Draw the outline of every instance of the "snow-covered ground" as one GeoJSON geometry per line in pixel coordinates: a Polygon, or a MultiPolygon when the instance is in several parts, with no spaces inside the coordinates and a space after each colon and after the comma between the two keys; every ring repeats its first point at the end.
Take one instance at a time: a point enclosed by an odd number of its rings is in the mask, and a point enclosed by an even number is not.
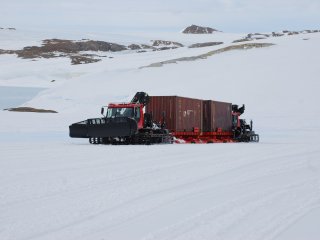
{"type": "Polygon", "coordinates": [[[72,66],[67,58],[41,59],[37,61],[19,59],[12,55],[0,55],[0,86],[42,87],[47,88],[22,106],[36,107],[57,110],[58,114],[21,113],[0,111],[0,239],[10,240],[57,239],[117,239],[121,240],[162,239],[272,239],[280,240],[318,239],[320,215],[320,128],[319,91],[320,33],[304,34],[254,41],[277,44],[267,48],[231,51],[192,62],[181,62],[157,68],[139,68],[149,64],[181,57],[194,56],[230,45],[231,41],[247,35],[220,33],[216,35],[192,36],[172,33],[111,35],[99,33],[88,35],[27,32],[22,33],[18,31],[0,32],[0,49],[16,49],[35,44],[40,45],[42,39],[52,37],[73,39],[92,38],[126,44],[133,43],[149,43],[155,39],[177,41],[186,45],[200,42],[223,41],[224,45],[195,49],[182,48],[158,52],[138,53],[133,52],[105,53],[115,58],[107,58],[98,63],[72,66]],[[261,142],[256,144],[172,145],[144,146],[101,146],[91,145],[85,140],[68,138],[68,127],[71,123],[90,117],[99,116],[100,107],[111,101],[128,101],[136,91],[145,91],[152,95],[175,95],[220,100],[246,105],[246,119],[254,119],[254,128],[260,134],[261,142]]]}

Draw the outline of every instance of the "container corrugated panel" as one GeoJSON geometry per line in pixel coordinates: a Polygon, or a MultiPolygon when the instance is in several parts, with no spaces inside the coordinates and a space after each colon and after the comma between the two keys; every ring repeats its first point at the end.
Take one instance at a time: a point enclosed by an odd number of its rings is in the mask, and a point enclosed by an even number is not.
{"type": "Polygon", "coordinates": [[[202,128],[202,100],[182,97],[176,96],[151,96],[150,101],[146,108],[146,113],[152,113],[154,120],[158,122],[162,122],[163,112],[165,115],[165,119],[167,127],[170,131],[181,132],[188,132],[192,131],[197,127],[201,132],[202,128]]]}
{"type": "Polygon", "coordinates": [[[206,132],[212,132],[217,131],[218,128],[220,128],[224,131],[231,131],[232,127],[232,104],[230,103],[214,101],[210,100],[205,100],[207,101],[203,101],[203,131],[206,132]]]}
{"type": "Polygon", "coordinates": [[[158,96],[150,96],[150,101],[146,107],[146,112],[152,114],[152,118],[157,122],[162,122],[163,114],[164,112],[165,116],[165,120],[167,125],[168,130],[175,130],[176,124],[176,96],[170,96],[166,97],[158,96]]]}

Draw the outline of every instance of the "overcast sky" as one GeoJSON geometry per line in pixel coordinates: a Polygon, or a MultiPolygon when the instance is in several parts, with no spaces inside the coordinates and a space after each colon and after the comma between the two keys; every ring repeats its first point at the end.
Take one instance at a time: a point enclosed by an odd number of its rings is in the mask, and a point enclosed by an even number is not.
{"type": "Polygon", "coordinates": [[[287,29],[291,30],[320,29],[320,0],[0,0],[0,27],[35,28],[39,27],[44,28],[104,28],[112,31],[116,29],[131,30],[161,30],[178,31],[191,24],[210,26],[226,32],[270,31],[287,29]]]}

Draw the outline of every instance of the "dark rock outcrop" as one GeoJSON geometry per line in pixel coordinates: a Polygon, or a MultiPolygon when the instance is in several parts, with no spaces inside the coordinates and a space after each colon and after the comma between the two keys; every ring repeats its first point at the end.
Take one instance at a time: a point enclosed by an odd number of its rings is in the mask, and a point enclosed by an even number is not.
{"type": "Polygon", "coordinates": [[[48,39],[43,41],[43,45],[39,47],[37,46],[25,47],[21,50],[14,51],[19,57],[24,58],[35,58],[39,57],[48,58],[65,56],[67,55],[57,55],[57,53],[71,54],[72,53],[78,53],[82,51],[102,51],[106,52],[108,51],[113,52],[122,51],[127,49],[125,46],[113,43],[106,42],[100,41],[91,41],[93,40],[85,41],[76,41],[56,39],[48,39]]]}
{"type": "Polygon", "coordinates": [[[141,48],[141,46],[137,44],[132,44],[128,46],[129,49],[134,50],[140,50],[141,48]]]}
{"type": "Polygon", "coordinates": [[[53,39],[43,40],[43,45],[40,47],[36,47],[34,48],[39,48],[43,52],[51,52],[53,51],[69,53],[71,52],[88,51],[109,51],[113,52],[122,51],[127,49],[125,46],[114,43],[112,43],[101,41],[95,41],[91,40],[85,41],[73,41],[69,40],[53,39]]]}
{"type": "Polygon", "coordinates": [[[141,48],[144,49],[155,49],[155,47],[145,44],[141,44],[141,48]]]}
{"type": "Polygon", "coordinates": [[[245,37],[245,38],[235,40],[231,43],[236,43],[243,42],[252,41],[253,39],[245,37]]]}
{"type": "Polygon", "coordinates": [[[285,36],[283,35],[285,34],[281,33],[272,32],[272,37],[278,37],[285,36]]]}
{"type": "Polygon", "coordinates": [[[15,54],[15,51],[13,50],[4,50],[0,49],[0,55],[3,54],[15,54]]]}
{"type": "Polygon", "coordinates": [[[265,38],[270,37],[270,34],[255,33],[249,33],[248,35],[247,33],[247,38],[255,38],[253,39],[261,38],[265,38]]]}
{"type": "Polygon", "coordinates": [[[140,53],[147,52],[147,50],[152,51],[160,51],[164,50],[175,49],[179,47],[183,47],[183,45],[177,42],[168,41],[158,40],[152,40],[152,47],[151,45],[143,44],[137,45],[139,44],[132,44],[128,46],[129,49],[134,50],[139,50],[136,52],[140,53]]]}
{"type": "Polygon", "coordinates": [[[254,33],[251,33],[247,34],[244,38],[238,39],[233,41],[232,43],[247,42],[247,41],[260,40],[265,39],[271,36],[270,34],[254,33]]]}
{"type": "Polygon", "coordinates": [[[182,33],[187,34],[212,34],[213,32],[217,32],[218,30],[208,27],[203,27],[195,25],[192,25],[190,26],[185,29],[184,29],[182,33]]]}
{"type": "Polygon", "coordinates": [[[16,107],[18,108],[13,108],[5,109],[3,110],[18,112],[28,112],[45,113],[57,113],[57,111],[52,110],[40,109],[29,107],[16,107]]]}
{"type": "Polygon", "coordinates": [[[94,63],[100,61],[101,61],[101,59],[97,59],[90,56],[78,55],[72,55],[70,56],[69,56],[71,60],[71,64],[73,65],[82,64],[94,63]]]}
{"type": "Polygon", "coordinates": [[[291,31],[287,33],[289,34],[287,35],[298,35],[300,33],[296,31],[291,31]]]}
{"type": "Polygon", "coordinates": [[[179,48],[177,47],[161,47],[153,50],[156,51],[160,51],[174,49],[179,48]]]}
{"type": "Polygon", "coordinates": [[[184,45],[180,43],[172,41],[158,40],[152,40],[153,44],[152,45],[153,47],[164,46],[170,46],[179,47],[183,47],[184,45]]]}
{"type": "Polygon", "coordinates": [[[101,41],[95,41],[91,40],[83,41],[77,41],[57,39],[47,39],[43,41],[43,46],[31,46],[25,47],[21,50],[0,50],[0,54],[17,54],[18,57],[26,59],[43,58],[68,57],[71,59],[71,64],[81,64],[92,63],[100,61],[100,59],[94,58],[100,56],[89,54],[80,54],[80,52],[96,51],[111,52],[116,52],[120,51],[127,50],[127,47],[119,44],[112,43],[101,41]]]}
{"type": "Polygon", "coordinates": [[[222,42],[206,42],[204,43],[198,43],[190,45],[189,48],[197,48],[206,47],[220,45],[224,43],[222,42]]]}

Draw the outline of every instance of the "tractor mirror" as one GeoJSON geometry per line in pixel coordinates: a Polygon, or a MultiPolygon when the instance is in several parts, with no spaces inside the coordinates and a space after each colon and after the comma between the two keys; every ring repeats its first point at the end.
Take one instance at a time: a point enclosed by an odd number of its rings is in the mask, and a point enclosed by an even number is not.
{"type": "Polygon", "coordinates": [[[104,108],[102,106],[101,111],[102,116],[104,113],[104,108]]]}

